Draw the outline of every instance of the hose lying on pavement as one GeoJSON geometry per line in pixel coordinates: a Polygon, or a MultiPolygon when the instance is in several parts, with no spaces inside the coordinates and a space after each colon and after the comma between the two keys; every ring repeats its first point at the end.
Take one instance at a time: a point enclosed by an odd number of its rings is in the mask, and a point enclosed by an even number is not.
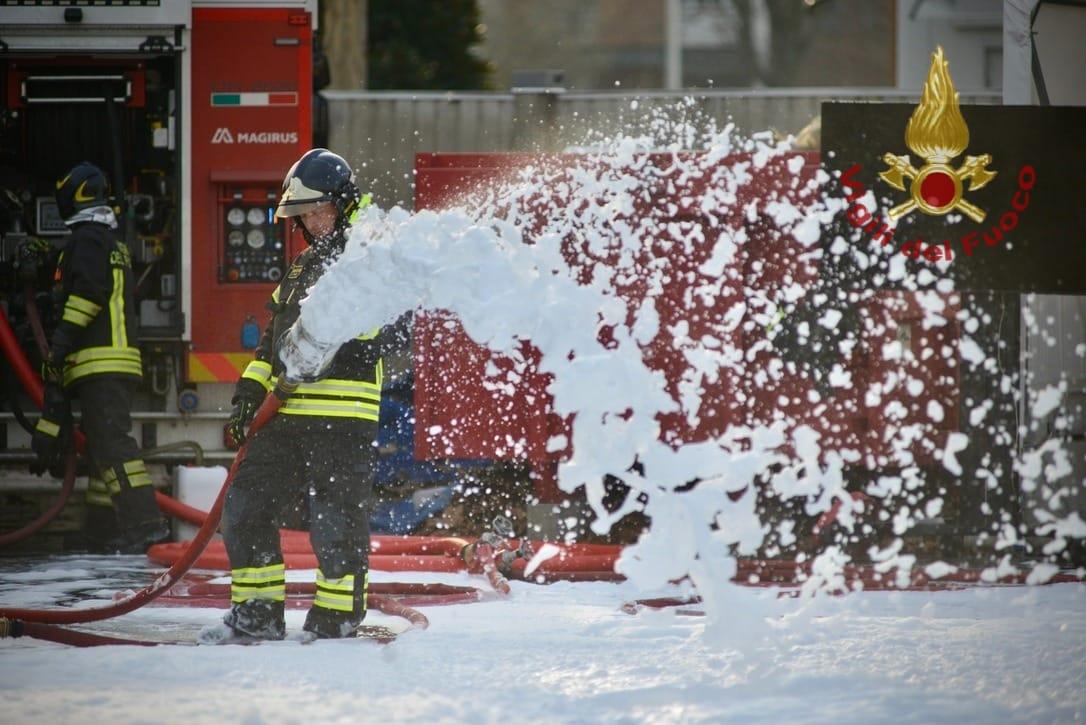
{"type": "MultiPolygon", "coordinates": [[[[81,631],[46,623],[18,620],[10,620],[0,616],[0,638],[16,638],[25,636],[47,641],[79,647],[86,647],[110,645],[147,646],[170,645],[196,645],[195,641],[182,640],[172,641],[156,641],[116,637],[81,631]]],[[[429,625],[428,619],[421,613],[390,596],[378,595],[370,597],[371,607],[386,614],[406,619],[410,624],[410,629],[426,629],[429,625]]],[[[390,643],[396,635],[387,637],[376,636],[372,638],[381,643],[390,643]]]]}
{"type": "MultiPolygon", "coordinates": [[[[0,608],[0,617],[31,622],[58,624],[67,624],[97,621],[118,616],[134,610],[148,603],[167,591],[188,571],[204,549],[218,527],[227,492],[238,467],[245,456],[246,446],[243,445],[237,454],[222,488],[203,524],[186,551],[170,568],[150,585],[141,590],[108,605],[84,609],[43,610],[0,608]]],[[[281,398],[274,393],[268,395],[254,417],[250,430],[250,437],[262,428],[276,413],[282,402],[281,398]]]]}

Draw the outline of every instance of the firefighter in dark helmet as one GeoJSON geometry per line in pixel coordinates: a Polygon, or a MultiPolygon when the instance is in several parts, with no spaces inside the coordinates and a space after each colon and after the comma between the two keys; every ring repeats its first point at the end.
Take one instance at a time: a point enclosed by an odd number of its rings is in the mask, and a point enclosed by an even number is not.
{"type": "MultiPolygon", "coordinates": [[[[318,564],[315,598],[303,628],[319,638],[350,637],[366,614],[369,542],[369,505],[376,454],[375,443],[382,386],[382,349],[390,335],[376,330],[342,345],[321,379],[299,385],[268,424],[251,440],[226,499],[222,529],[232,569],[232,608],[223,621],[234,632],[265,639],[281,639],[284,635],[285,570],[278,532],[279,526],[298,511],[304,512],[318,564]]],[[[276,215],[299,225],[309,246],[293,262],[268,304],[272,314],[254,358],[236,385],[227,436],[241,443],[247,425],[283,370],[277,352],[281,339],[300,314],[299,302],[344,249],[353,215],[370,203],[369,195],[362,197],[346,160],[326,149],[313,149],[302,156],[286,174],[276,215]]]]}
{"type": "Polygon", "coordinates": [[[62,317],[52,335],[50,356],[43,366],[45,387],[43,411],[32,438],[32,447],[45,468],[55,464],[60,454],[62,436],[71,420],[70,399],[79,398],[81,422],[91,469],[87,494],[87,544],[94,551],[142,554],[150,544],[168,537],[170,530],[156,503],[151,479],[131,434],[130,410],[135,386],[142,376],[141,354],[136,344],[137,320],[134,309],[132,268],[129,250],[116,233],[117,221],[108,201],[110,188],[102,170],[90,163],[80,163],[56,183],[55,194],[59,213],[72,232],[56,265],[54,294],[62,317]]]}

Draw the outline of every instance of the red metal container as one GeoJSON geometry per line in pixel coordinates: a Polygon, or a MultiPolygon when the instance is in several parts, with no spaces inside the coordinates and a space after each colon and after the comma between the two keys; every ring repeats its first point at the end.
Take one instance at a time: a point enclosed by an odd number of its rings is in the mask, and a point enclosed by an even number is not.
{"type": "MultiPolygon", "coordinates": [[[[770,344],[772,324],[740,324],[725,343],[747,353],[740,372],[723,368],[715,381],[705,382],[701,408],[692,420],[685,410],[661,416],[662,439],[675,445],[712,439],[734,424],[765,423],[781,412],[818,432],[824,449],[853,450],[867,468],[886,467],[891,447],[885,436],[887,402],[899,401],[905,415],[893,424],[923,423],[936,432],[926,439],[940,448],[946,432],[958,428],[958,386],[956,354],[921,359],[923,349],[957,349],[956,306],[944,298],[946,326],[923,330],[923,310],[912,293],[880,292],[865,302],[865,318],[884,321],[840,358],[841,369],[851,377],[851,386],[821,392],[824,407],[812,403],[812,382],[800,376],[762,374],[781,353],[770,344]],[[906,374],[922,383],[922,390],[898,385],[873,406],[867,396],[871,384],[906,374]],[[914,356],[884,358],[884,347],[895,340],[913,351],[914,356]],[[937,402],[945,413],[939,422],[927,418],[928,401],[937,402]]],[[[662,222],[679,237],[698,226],[705,242],[692,246],[664,232],[647,244],[638,263],[663,262],[668,272],[662,295],[656,298],[660,333],[643,349],[646,365],[664,374],[669,392],[679,401],[679,383],[691,366],[668,329],[685,322],[688,337],[697,340],[704,334],[719,335],[718,320],[738,303],[748,302],[745,323],[749,323],[755,304],[746,295],[776,301],[784,287],[797,284],[809,288],[817,279],[817,267],[806,247],[775,229],[763,202],[774,193],[800,207],[815,196],[802,190],[818,169],[818,154],[806,153],[800,169],[788,168],[790,154],[749,169],[753,178],[739,190],[737,202],[712,214],[732,228],[745,230],[748,236],[725,271],[730,283],[718,294],[706,297],[691,293],[692,288],[712,281],[700,271],[721,229],[701,207],[706,181],[685,179],[669,173],[671,155],[651,155],[648,161],[661,173],[660,189],[675,212],[662,222]]],[[[416,454],[422,459],[447,458],[523,459],[532,462],[538,475],[537,492],[545,500],[554,500],[554,463],[570,451],[546,451],[549,439],[569,429],[551,410],[551,398],[544,392],[549,379],[531,366],[511,393],[485,387],[487,366],[506,369],[512,364],[474,343],[451,316],[439,314],[420,317],[415,324],[416,454]]],[[[416,209],[441,209],[478,186],[495,183],[527,165],[570,165],[575,157],[492,154],[436,153],[416,156],[416,209]]],[[[615,291],[634,309],[647,292],[637,279],[615,291]]],[[[913,446],[919,464],[931,461],[931,447],[913,446]]],[[[733,155],[718,163],[730,166],[745,159],[733,155]]],[[[529,348],[524,357],[536,360],[529,348]]]]}

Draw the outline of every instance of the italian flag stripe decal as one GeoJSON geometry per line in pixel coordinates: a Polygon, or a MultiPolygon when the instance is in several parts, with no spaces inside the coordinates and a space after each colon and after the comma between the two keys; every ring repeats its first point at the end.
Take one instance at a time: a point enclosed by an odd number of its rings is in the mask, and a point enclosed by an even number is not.
{"type": "Polygon", "coordinates": [[[249,106],[298,106],[298,92],[242,92],[238,93],[226,92],[216,92],[211,94],[211,107],[223,107],[232,106],[236,107],[249,106]]]}

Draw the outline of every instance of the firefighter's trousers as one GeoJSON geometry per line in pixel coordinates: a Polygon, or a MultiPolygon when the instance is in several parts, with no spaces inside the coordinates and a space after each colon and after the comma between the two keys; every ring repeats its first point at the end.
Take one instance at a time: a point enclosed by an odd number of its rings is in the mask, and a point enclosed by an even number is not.
{"type": "Polygon", "coordinates": [[[285,571],[278,530],[280,526],[299,527],[299,522],[306,521],[318,565],[315,603],[306,622],[317,619],[358,623],[365,617],[368,573],[370,501],[376,456],[375,441],[377,424],[364,420],[279,414],[251,438],[226,498],[223,519],[223,534],[232,570],[232,602],[236,611],[246,605],[277,604],[271,610],[281,612],[285,596],[285,571]]]}
{"type": "Polygon", "coordinates": [[[87,497],[88,511],[88,528],[92,534],[106,538],[115,534],[118,527],[124,532],[152,526],[161,522],[161,515],[154,497],[154,489],[137,444],[130,434],[131,426],[130,412],[135,382],[124,378],[92,377],[76,384],[73,392],[80,402],[81,418],[80,427],[86,439],[86,452],[93,470],[89,477],[87,497]]]}

